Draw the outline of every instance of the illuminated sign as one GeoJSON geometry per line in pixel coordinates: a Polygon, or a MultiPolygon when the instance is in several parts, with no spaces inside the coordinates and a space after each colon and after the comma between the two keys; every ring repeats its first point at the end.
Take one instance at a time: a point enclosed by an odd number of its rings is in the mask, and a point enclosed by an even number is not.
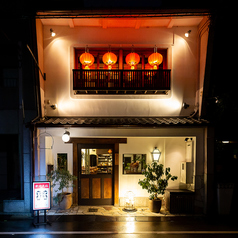
{"type": "Polygon", "coordinates": [[[51,189],[50,182],[46,181],[38,182],[33,182],[33,210],[49,210],[51,207],[50,201],[51,199],[51,189]]]}

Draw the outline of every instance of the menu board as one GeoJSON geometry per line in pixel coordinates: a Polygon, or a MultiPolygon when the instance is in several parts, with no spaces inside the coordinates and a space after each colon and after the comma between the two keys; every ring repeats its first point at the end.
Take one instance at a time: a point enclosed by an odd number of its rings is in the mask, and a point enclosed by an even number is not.
{"type": "Polygon", "coordinates": [[[42,181],[38,182],[33,182],[33,210],[49,210],[51,207],[50,201],[51,199],[51,195],[50,182],[46,181],[42,181]]]}

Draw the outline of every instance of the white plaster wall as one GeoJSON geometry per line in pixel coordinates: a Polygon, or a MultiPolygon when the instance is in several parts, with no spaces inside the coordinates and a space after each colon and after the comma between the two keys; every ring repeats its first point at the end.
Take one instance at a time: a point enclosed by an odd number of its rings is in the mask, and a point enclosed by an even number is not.
{"type": "MultiPolygon", "coordinates": [[[[67,162],[68,170],[72,175],[73,173],[73,148],[72,144],[66,144],[63,142],[61,137],[55,137],[54,135],[53,140],[54,138],[54,143],[52,151],[52,156],[53,158],[49,161],[50,165],[53,159],[54,170],[55,169],[57,169],[57,154],[60,153],[67,153],[67,162]]],[[[56,195],[55,190],[57,189],[57,185],[54,189],[53,187],[53,197],[56,195]]],[[[73,192],[73,188],[68,188],[68,190],[67,191],[72,193],[73,192]]]]}
{"type": "Polygon", "coordinates": [[[142,28],[138,29],[126,28],[114,28],[80,27],[70,28],[66,26],[43,26],[44,34],[44,70],[46,74],[45,89],[45,99],[50,100],[51,104],[57,104],[58,108],[54,111],[46,104],[46,114],[50,116],[170,116],[189,115],[194,110],[198,76],[198,60],[197,27],[174,27],[170,29],[166,28],[142,28]],[[168,68],[172,69],[171,91],[169,95],[157,96],[111,96],[107,95],[103,96],[85,96],[77,97],[73,95],[72,86],[72,70],[74,67],[74,47],[85,47],[86,44],[90,47],[102,47],[107,48],[109,43],[113,47],[130,48],[132,43],[135,47],[149,47],[153,48],[155,44],[160,48],[168,48],[168,68]],[[50,28],[53,28],[57,34],[55,38],[50,37],[50,28]],[[189,38],[184,38],[184,33],[190,29],[192,30],[189,38]],[[185,110],[181,108],[183,102],[190,104],[189,108],[185,110]]]}
{"type": "Polygon", "coordinates": [[[119,149],[120,155],[119,160],[120,164],[119,169],[119,197],[123,197],[127,191],[133,191],[136,197],[148,197],[147,191],[143,190],[138,184],[139,179],[143,179],[145,177],[142,175],[130,175],[122,174],[123,169],[122,168],[123,154],[147,154],[147,164],[150,164],[152,161],[151,157],[151,153],[156,146],[161,152],[160,163],[164,164],[164,169],[170,167],[171,174],[178,177],[178,179],[174,181],[169,180],[169,188],[180,189],[180,166],[181,162],[185,161],[185,137],[173,137],[169,138],[153,137],[144,137],[140,138],[130,137],[127,140],[127,144],[120,144],[119,149]]]}

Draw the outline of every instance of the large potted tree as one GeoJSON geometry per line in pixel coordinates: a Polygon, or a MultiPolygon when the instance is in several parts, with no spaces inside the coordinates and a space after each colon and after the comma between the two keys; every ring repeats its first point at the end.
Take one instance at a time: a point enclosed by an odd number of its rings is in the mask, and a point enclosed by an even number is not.
{"type": "Polygon", "coordinates": [[[145,177],[143,180],[139,180],[138,184],[143,188],[141,189],[146,189],[150,195],[149,198],[149,207],[150,211],[158,213],[161,209],[162,201],[159,195],[164,195],[166,188],[167,188],[169,179],[173,181],[177,179],[179,177],[170,175],[170,168],[166,168],[164,172],[163,164],[157,164],[157,162],[153,162],[151,165],[147,165],[146,164],[145,169],[142,173],[145,177]]]}
{"type": "Polygon", "coordinates": [[[48,178],[51,180],[52,186],[53,187],[59,186],[55,189],[55,191],[57,194],[53,199],[59,206],[62,210],[65,210],[70,208],[72,204],[72,193],[69,193],[68,190],[69,187],[73,187],[73,180],[75,180],[78,178],[77,177],[72,175],[68,170],[62,169],[56,169],[58,170],[53,170],[49,175],[48,173],[48,178]]]}

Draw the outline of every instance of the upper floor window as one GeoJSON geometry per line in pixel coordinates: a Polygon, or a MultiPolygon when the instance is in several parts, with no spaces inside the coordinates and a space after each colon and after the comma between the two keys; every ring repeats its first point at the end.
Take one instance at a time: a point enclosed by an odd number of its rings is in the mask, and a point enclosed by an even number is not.
{"type": "MultiPolygon", "coordinates": [[[[112,48],[111,51],[113,53],[117,56],[117,61],[112,67],[112,69],[130,70],[130,66],[126,63],[126,56],[133,51],[129,48],[125,49],[112,48]]],[[[134,51],[136,53],[140,56],[140,62],[135,67],[135,69],[139,70],[148,69],[153,69],[153,68],[148,62],[148,57],[155,51],[151,48],[135,48],[134,51]]],[[[94,64],[89,68],[92,69],[108,69],[108,66],[104,64],[102,59],[104,54],[108,52],[108,48],[90,48],[88,52],[94,56],[94,64]]],[[[80,56],[85,52],[85,48],[76,48],[75,51],[75,69],[84,69],[84,67],[80,62],[80,56]]],[[[163,60],[161,64],[160,64],[158,68],[161,69],[167,69],[167,49],[157,49],[157,52],[161,54],[163,56],[163,60]]]]}
{"type": "Polygon", "coordinates": [[[84,66],[80,61],[80,56],[85,52],[85,48],[75,49],[75,68],[73,71],[73,85],[74,95],[87,94],[115,94],[119,95],[126,94],[140,94],[144,95],[149,94],[151,95],[156,94],[167,95],[170,88],[170,69],[167,69],[167,49],[157,49],[157,52],[163,56],[163,60],[155,70],[148,62],[148,59],[151,54],[154,53],[154,49],[142,48],[140,49],[136,48],[132,51],[138,54],[140,59],[138,65],[137,63],[132,71],[132,66],[127,64],[126,59],[127,55],[131,53],[131,49],[111,49],[111,52],[117,56],[117,60],[115,64],[114,63],[109,71],[108,65],[104,64],[103,59],[103,55],[108,52],[108,48],[90,48],[89,52],[93,57],[86,57],[84,62],[92,62],[94,57],[94,64],[88,63],[84,66]]]}

